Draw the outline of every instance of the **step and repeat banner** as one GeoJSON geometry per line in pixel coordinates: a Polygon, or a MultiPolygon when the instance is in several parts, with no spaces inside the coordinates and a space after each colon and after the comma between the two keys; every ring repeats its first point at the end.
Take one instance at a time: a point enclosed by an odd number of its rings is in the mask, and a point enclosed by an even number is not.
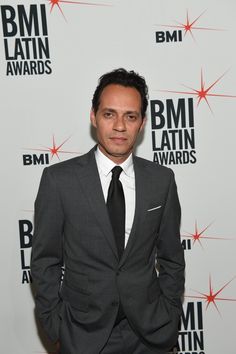
{"type": "Polygon", "coordinates": [[[181,236],[187,262],[184,307],[178,342],[173,354],[235,354],[236,282],[236,263],[235,252],[236,242],[235,219],[236,189],[235,149],[236,117],[236,52],[235,47],[236,25],[236,0],[177,0],[95,0],[91,1],[41,0],[0,0],[0,59],[1,175],[1,257],[0,352],[6,354],[19,354],[54,353],[40,329],[35,318],[31,283],[30,258],[33,229],[33,214],[34,202],[43,168],[86,152],[96,143],[90,126],[89,115],[92,95],[100,75],[113,69],[121,67],[138,72],[146,78],[149,88],[149,100],[148,119],[145,131],[137,146],[138,155],[171,168],[175,172],[182,209],[181,236]]]}

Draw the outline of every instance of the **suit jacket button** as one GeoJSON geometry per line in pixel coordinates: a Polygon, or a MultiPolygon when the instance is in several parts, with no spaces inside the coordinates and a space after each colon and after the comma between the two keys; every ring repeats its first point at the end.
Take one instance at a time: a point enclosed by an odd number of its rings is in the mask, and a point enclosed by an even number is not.
{"type": "Polygon", "coordinates": [[[111,305],[115,307],[119,305],[119,302],[117,301],[112,301],[111,305]]]}

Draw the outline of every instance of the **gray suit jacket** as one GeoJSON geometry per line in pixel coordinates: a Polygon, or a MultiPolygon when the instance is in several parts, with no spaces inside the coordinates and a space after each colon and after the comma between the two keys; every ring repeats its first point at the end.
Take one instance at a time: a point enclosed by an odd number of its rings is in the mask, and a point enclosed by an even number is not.
{"type": "Polygon", "coordinates": [[[44,170],[35,204],[35,230],[33,238],[31,270],[36,293],[36,311],[48,335],[53,341],[60,340],[63,354],[98,354],[108,338],[115,321],[120,300],[131,327],[145,344],[156,353],[167,351],[177,342],[178,324],[181,311],[181,297],[184,285],[184,258],[179,236],[180,208],[173,172],[169,169],[143,159],[134,156],[134,165],[136,189],[136,201],[134,221],[128,242],[122,257],[119,262],[114,236],[107,212],[93,149],[87,154],[49,167],[44,170]],[[65,274],[61,283],[61,265],[65,265],[65,274]],[[156,257],[159,267],[159,278],[155,270],[156,257]]]}

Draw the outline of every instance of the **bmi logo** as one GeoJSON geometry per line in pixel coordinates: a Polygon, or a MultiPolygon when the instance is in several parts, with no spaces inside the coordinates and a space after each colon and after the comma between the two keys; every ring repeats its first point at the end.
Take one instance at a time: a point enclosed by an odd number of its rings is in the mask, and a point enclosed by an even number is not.
{"type": "Polygon", "coordinates": [[[197,162],[196,153],[196,147],[194,123],[194,111],[193,96],[197,101],[197,108],[200,104],[205,103],[212,114],[213,112],[210,102],[213,98],[231,98],[235,99],[236,95],[231,95],[219,92],[215,92],[215,88],[219,82],[223,79],[227,72],[227,71],[222,74],[214,81],[208,84],[207,85],[204,77],[203,70],[201,70],[199,83],[197,87],[184,85],[184,89],[180,90],[158,90],[162,92],[176,94],[182,97],[178,99],[166,99],[165,101],[157,100],[150,100],[151,116],[152,142],[153,156],[153,161],[158,163],[167,165],[176,164],[193,164],[197,162]],[[187,96],[192,96],[191,98],[187,98],[187,96]]]}
{"type": "Polygon", "coordinates": [[[176,347],[173,350],[172,354],[205,354],[204,349],[204,330],[203,315],[202,302],[190,302],[185,305],[183,313],[181,317],[181,322],[179,330],[178,342],[176,347]]]}
{"type": "Polygon", "coordinates": [[[47,147],[48,146],[44,146],[40,148],[27,148],[28,152],[30,150],[37,152],[38,153],[24,154],[22,155],[23,161],[23,165],[25,166],[40,165],[46,165],[50,164],[50,163],[55,156],[59,161],[60,159],[60,154],[78,154],[78,152],[75,152],[62,149],[63,145],[70,139],[70,137],[65,140],[61,143],[57,144],[54,135],[53,137],[51,146],[47,147]]]}
{"type": "Polygon", "coordinates": [[[12,6],[10,5],[1,5],[1,15],[5,56],[6,64],[6,76],[29,75],[37,75],[50,74],[52,73],[49,44],[46,10],[45,5],[32,4],[27,6],[23,5],[12,6]]]}
{"type": "MultiPolygon", "coordinates": [[[[31,220],[27,219],[20,219],[18,222],[19,231],[20,247],[20,259],[22,274],[21,283],[23,284],[27,284],[32,283],[32,279],[30,267],[31,251],[32,247],[33,229],[33,224],[31,220]]],[[[64,271],[64,267],[62,267],[62,277],[63,279],[64,271]]],[[[26,211],[31,213],[34,211],[28,210],[26,211]]]]}
{"type": "Polygon", "coordinates": [[[191,98],[186,99],[182,98],[177,100],[169,99],[164,101],[158,100],[150,100],[151,118],[152,139],[153,161],[163,165],[180,164],[192,164],[196,163],[195,137],[194,122],[194,118],[193,99],[191,98]]]}
{"type": "Polygon", "coordinates": [[[185,303],[184,306],[179,329],[179,333],[178,342],[176,346],[170,354],[205,354],[204,331],[203,301],[206,304],[205,309],[205,313],[211,305],[213,306],[220,316],[221,316],[217,303],[220,302],[235,302],[236,300],[235,298],[222,297],[221,294],[230,284],[236,277],[234,277],[229,281],[222,286],[217,290],[213,290],[213,285],[210,276],[209,278],[209,288],[204,292],[195,291],[197,295],[191,296],[185,295],[185,298],[191,298],[190,302],[185,303]]]}
{"type": "Polygon", "coordinates": [[[27,219],[22,219],[18,221],[19,230],[20,246],[21,271],[22,269],[22,279],[21,284],[27,283],[31,283],[32,279],[30,269],[30,260],[32,243],[33,231],[33,226],[32,221],[31,221],[27,219]]]}
{"type": "Polygon", "coordinates": [[[222,31],[222,29],[213,28],[204,26],[198,26],[199,19],[204,15],[205,11],[193,19],[191,19],[188,10],[186,16],[183,21],[177,21],[176,20],[174,24],[161,24],[157,25],[159,26],[171,29],[171,30],[160,31],[156,31],[155,34],[156,43],[161,44],[159,43],[181,42],[182,42],[184,38],[188,35],[190,35],[195,42],[194,32],[201,31],[222,31]]]}

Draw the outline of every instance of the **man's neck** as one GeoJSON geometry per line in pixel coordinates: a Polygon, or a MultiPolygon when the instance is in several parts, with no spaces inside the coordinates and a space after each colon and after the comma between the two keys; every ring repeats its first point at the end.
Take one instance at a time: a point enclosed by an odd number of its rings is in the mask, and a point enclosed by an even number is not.
{"type": "Polygon", "coordinates": [[[131,154],[132,156],[132,151],[131,149],[130,153],[124,156],[123,155],[121,156],[112,155],[110,154],[105,152],[103,148],[102,148],[99,144],[97,148],[102,155],[110,160],[117,165],[119,165],[125,162],[130,156],[131,154]]]}

